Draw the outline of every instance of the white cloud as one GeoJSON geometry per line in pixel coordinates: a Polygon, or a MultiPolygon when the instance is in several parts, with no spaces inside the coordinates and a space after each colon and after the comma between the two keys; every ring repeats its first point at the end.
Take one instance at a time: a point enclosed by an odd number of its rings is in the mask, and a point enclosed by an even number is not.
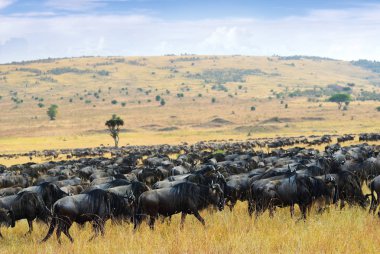
{"type": "Polygon", "coordinates": [[[0,16],[0,62],[5,62],[28,59],[88,55],[161,55],[170,53],[271,55],[273,54],[288,55],[298,54],[324,56],[347,60],[363,58],[380,60],[380,14],[380,5],[373,5],[338,11],[328,10],[313,11],[304,16],[294,16],[273,20],[228,18],[191,21],[169,21],[144,15],[74,15],[58,16],[22,17],[0,16]],[[24,47],[22,55],[13,53],[9,49],[14,38],[22,39],[24,43],[19,43],[18,48],[24,47]]]}
{"type": "Polygon", "coordinates": [[[7,7],[14,3],[16,0],[0,0],[0,9],[6,8],[7,7]]]}

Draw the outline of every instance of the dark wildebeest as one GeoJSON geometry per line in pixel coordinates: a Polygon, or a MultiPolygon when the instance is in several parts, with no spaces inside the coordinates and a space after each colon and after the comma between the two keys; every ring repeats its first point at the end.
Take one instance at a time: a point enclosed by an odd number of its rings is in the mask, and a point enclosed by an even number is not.
{"type": "MultiPolygon", "coordinates": [[[[291,210],[291,216],[294,212],[294,205],[298,204],[302,214],[302,219],[306,219],[306,214],[307,210],[315,199],[326,198],[332,198],[331,190],[327,185],[331,180],[335,186],[335,179],[331,177],[327,178],[324,180],[314,177],[302,176],[300,177],[295,174],[293,176],[283,179],[270,181],[256,190],[256,193],[251,194],[259,196],[256,202],[256,217],[267,209],[269,209],[272,218],[275,207],[285,207],[290,206],[291,210]]],[[[334,204],[336,201],[337,197],[335,189],[334,198],[334,204]]]]}
{"type": "Polygon", "coordinates": [[[50,216],[50,211],[45,205],[41,197],[35,193],[23,191],[19,194],[0,198],[0,208],[11,210],[13,213],[15,221],[23,219],[27,219],[29,227],[28,233],[31,233],[33,230],[33,220],[37,218],[38,219],[43,221],[47,223],[50,216]]]}
{"type": "Polygon", "coordinates": [[[106,190],[114,187],[127,185],[131,184],[131,181],[124,179],[117,179],[110,182],[105,183],[97,185],[89,186],[84,192],[86,193],[95,189],[99,189],[106,190]]]}
{"type": "MultiPolygon", "coordinates": [[[[368,186],[371,192],[371,203],[369,211],[375,213],[376,210],[379,204],[380,190],[380,175],[376,177],[368,184],[368,186]],[[376,193],[377,199],[374,194],[376,191],[376,193]]],[[[380,213],[379,211],[379,215],[380,217],[380,213]]]]}
{"type": "Polygon", "coordinates": [[[148,191],[143,193],[140,197],[138,203],[138,208],[135,216],[134,225],[135,231],[141,223],[143,217],[150,216],[149,225],[151,229],[154,229],[154,225],[155,221],[159,215],[166,217],[182,212],[181,223],[182,228],[187,214],[192,214],[205,226],[205,220],[200,216],[199,211],[210,205],[217,206],[221,211],[224,207],[224,195],[222,190],[218,184],[213,184],[210,186],[200,185],[188,182],[184,182],[170,188],[166,188],[148,191]]]}
{"type": "Polygon", "coordinates": [[[73,243],[73,239],[69,232],[71,225],[75,222],[82,225],[86,222],[91,221],[93,225],[94,235],[89,239],[91,240],[98,236],[99,232],[104,236],[104,227],[106,220],[112,217],[119,217],[125,214],[126,208],[128,205],[128,201],[122,197],[104,190],[96,189],[87,193],[64,197],[56,202],[53,207],[53,218],[50,225],[49,230],[42,242],[47,241],[53,233],[56,227],[57,227],[56,233],[58,242],[61,243],[60,235],[62,231],[73,243]]]}
{"type": "Polygon", "coordinates": [[[29,186],[29,180],[27,176],[25,175],[3,175],[1,176],[0,177],[0,188],[13,187],[21,187],[25,188],[25,187],[29,186]]]}
{"type": "MultiPolygon", "coordinates": [[[[15,225],[15,219],[14,214],[12,210],[8,210],[6,209],[0,208],[0,228],[1,226],[12,227],[12,229],[15,225]]],[[[3,236],[0,231],[0,237],[3,238],[3,236]]]]}
{"type": "Polygon", "coordinates": [[[37,193],[42,199],[47,207],[51,209],[54,203],[58,200],[68,195],[67,193],[63,191],[56,185],[53,183],[45,182],[36,186],[32,186],[24,189],[19,193],[21,193],[25,191],[37,193]]]}

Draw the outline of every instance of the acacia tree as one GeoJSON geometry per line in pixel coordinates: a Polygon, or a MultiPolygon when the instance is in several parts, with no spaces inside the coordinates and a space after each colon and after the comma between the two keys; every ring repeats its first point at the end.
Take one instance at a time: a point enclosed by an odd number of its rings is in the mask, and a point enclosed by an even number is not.
{"type": "Polygon", "coordinates": [[[348,107],[350,100],[351,102],[351,96],[348,94],[342,93],[338,93],[340,94],[335,94],[331,96],[328,100],[330,102],[334,102],[338,104],[338,109],[342,109],[341,108],[344,102],[348,107]]]}
{"type": "Polygon", "coordinates": [[[53,104],[48,108],[47,113],[48,117],[49,115],[50,120],[55,120],[56,118],[56,116],[58,112],[58,106],[54,104],[53,104]]]}
{"type": "Polygon", "coordinates": [[[107,121],[106,122],[105,124],[108,128],[110,136],[114,139],[115,145],[115,147],[118,147],[119,139],[120,126],[122,126],[124,125],[124,121],[118,116],[115,114],[113,114],[111,119],[107,121]]]}

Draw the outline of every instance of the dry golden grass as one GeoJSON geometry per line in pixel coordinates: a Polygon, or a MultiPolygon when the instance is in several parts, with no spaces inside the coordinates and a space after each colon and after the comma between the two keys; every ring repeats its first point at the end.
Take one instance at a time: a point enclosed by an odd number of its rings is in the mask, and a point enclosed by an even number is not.
{"type": "Polygon", "coordinates": [[[257,222],[247,216],[246,203],[240,203],[232,213],[228,210],[211,214],[206,211],[202,213],[206,221],[206,229],[193,217],[188,215],[184,230],[179,229],[180,215],[173,216],[171,224],[157,222],[155,231],[151,231],[145,223],[134,235],[132,231],[132,225],[127,224],[119,225],[113,225],[107,222],[105,238],[100,237],[93,242],[86,242],[92,234],[92,229],[88,224],[85,229],[79,229],[74,225],[70,232],[76,241],[72,244],[63,236],[63,245],[57,244],[55,235],[46,243],[40,244],[39,241],[46,235],[47,227],[39,224],[31,236],[23,236],[27,229],[27,223],[20,221],[14,229],[1,229],[5,238],[0,241],[1,246],[0,253],[122,253],[378,253],[380,246],[380,222],[379,218],[369,215],[367,211],[357,208],[347,208],[341,211],[331,207],[330,211],[320,215],[313,212],[306,222],[298,222],[290,217],[288,209],[279,209],[271,220],[266,212],[257,222]]]}

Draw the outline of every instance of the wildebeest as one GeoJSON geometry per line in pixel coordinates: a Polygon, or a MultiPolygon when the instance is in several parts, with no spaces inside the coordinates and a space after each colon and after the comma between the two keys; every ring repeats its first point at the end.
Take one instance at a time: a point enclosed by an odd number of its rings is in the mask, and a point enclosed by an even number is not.
{"type": "Polygon", "coordinates": [[[186,215],[188,214],[192,214],[205,226],[205,220],[200,216],[199,211],[210,205],[217,206],[220,211],[224,208],[224,195],[222,190],[218,184],[213,184],[210,186],[200,185],[188,182],[184,182],[170,188],[166,188],[148,191],[143,193],[140,197],[138,203],[138,208],[135,216],[134,225],[135,230],[140,225],[143,217],[149,216],[149,225],[151,229],[154,229],[154,225],[155,221],[159,215],[166,217],[182,212],[181,221],[181,227],[183,227],[186,215]]]}
{"type": "MultiPolygon", "coordinates": [[[[379,204],[380,190],[380,175],[376,177],[368,184],[368,186],[371,192],[371,203],[369,211],[375,213],[377,208],[379,204]],[[374,193],[376,193],[377,199],[374,194],[374,193]]],[[[380,217],[380,213],[379,211],[379,215],[380,217]]]]}
{"type": "MultiPolygon", "coordinates": [[[[294,205],[297,204],[301,210],[302,218],[306,220],[306,214],[307,210],[315,199],[322,198],[331,198],[332,194],[326,183],[333,182],[335,186],[335,179],[332,177],[326,178],[325,181],[316,177],[300,176],[295,173],[287,178],[276,180],[270,180],[257,188],[254,188],[251,195],[256,196],[256,199],[251,198],[251,200],[255,200],[255,204],[256,217],[267,209],[270,211],[270,216],[273,216],[273,214],[275,207],[285,207],[290,206],[292,216],[294,212],[294,205]]],[[[337,197],[335,189],[334,198],[334,203],[337,197]]],[[[249,210],[250,214],[253,210],[249,210]]]]}
{"type": "Polygon", "coordinates": [[[24,191],[19,194],[0,198],[0,208],[11,210],[13,213],[14,219],[15,221],[23,219],[27,219],[29,227],[28,233],[31,233],[33,230],[33,220],[37,218],[38,219],[43,221],[47,223],[50,216],[50,211],[45,205],[41,197],[35,193],[31,192],[24,191]]]}
{"type": "Polygon", "coordinates": [[[0,188],[13,187],[22,187],[24,188],[28,186],[29,184],[29,180],[27,176],[25,175],[3,175],[1,176],[0,177],[0,188]]]}
{"type": "Polygon", "coordinates": [[[51,236],[57,226],[56,234],[58,242],[61,243],[60,235],[62,231],[72,243],[74,241],[69,232],[71,225],[75,222],[79,224],[83,224],[89,221],[93,223],[94,235],[89,239],[91,240],[98,236],[99,232],[104,236],[104,227],[106,220],[112,217],[119,217],[125,214],[126,208],[128,206],[128,202],[125,198],[101,189],[96,189],[87,193],[64,197],[56,202],[53,207],[53,217],[47,234],[42,242],[47,241],[51,236]]]}
{"type": "MultiPolygon", "coordinates": [[[[8,210],[6,209],[0,208],[0,229],[1,227],[1,226],[12,227],[16,226],[15,225],[15,219],[14,214],[12,210],[8,210]]],[[[0,233],[0,237],[3,238],[3,236],[1,232],[0,233]]]]}

